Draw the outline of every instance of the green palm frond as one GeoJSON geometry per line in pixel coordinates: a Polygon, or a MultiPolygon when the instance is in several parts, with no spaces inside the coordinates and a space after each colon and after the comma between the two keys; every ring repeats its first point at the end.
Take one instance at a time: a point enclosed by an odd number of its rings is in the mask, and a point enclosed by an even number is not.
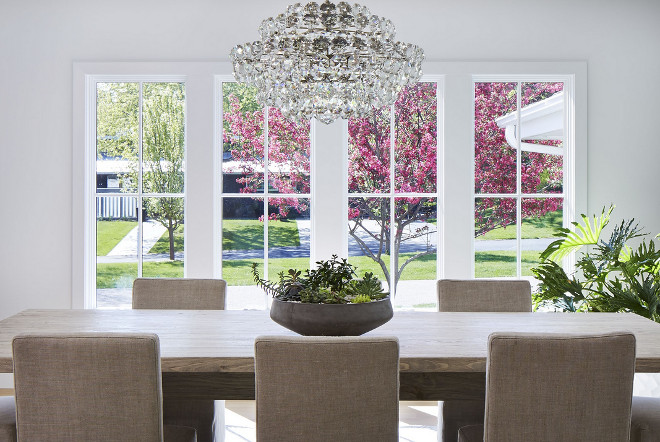
{"type": "Polygon", "coordinates": [[[630,279],[623,280],[616,278],[606,283],[607,289],[606,296],[601,296],[591,301],[591,304],[600,311],[615,312],[622,311],[631,312],[656,321],[660,319],[658,310],[660,299],[660,282],[654,281],[652,277],[644,277],[639,279],[634,278],[634,281],[630,279]]]}
{"type": "Polygon", "coordinates": [[[565,311],[631,312],[660,323],[660,248],[655,242],[660,235],[656,235],[653,240],[642,239],[636,247],[629,246],[631,240],[647,236],[634,219],[624,220],[613,227],[611,234],[607,240],[599,239],[604,228],[609,222],[613,206],[606,212],[604,208],[601,215],[592,219],[582,216],[583,225],[575,224],[575,233],[564,229],[554,236],[560,237],[542,253],[542,262],[531,270],[540,282],[537,291],[533,296],[537,305],[552,305],[557,309],[565,311]],[[559,264],[551,259],[559,259],[586,245],[592,245],[589,251],[582,251],[576,262],[576,274],[571,276],[567,275],[559,264]]]}
{"type": "Polygon", "coordinates": [[[535,268],[531,269],[537,279],[541,282],[536,293],[534,295],[534,299],[537,304],[551,304],[560,310],[565,311],[581,311],[585,299],[584,288],[580,282],[573,277],[569,277],[565,272],[562,267],[553,261],[547,260],[535,268]]]}
{"type": "Polygon", "coordinates": [[[549,245],[546,249],[540,256],[541,260],[548,259],[558,261],[572,253],[587,245],[593,245],[597,244],[602,231],[609,222],[611,213],[615,206],[613,204],[606,213],[604,208],[599,217],[593,216],[593,225],[591,219],[583,214],[581,216],[583,224],[575,222],[572,223],[575,228],[575,232],[565,228],[558,229],[559,231],[555,236],[560,238],[549,245]]]}
{"type": "Polygon", "coordinates": [[[626,245],[624,245],[621,250],[619,254],[618,260],[623,263],[630,261],[633,250],[630,246],[626,245]]]}

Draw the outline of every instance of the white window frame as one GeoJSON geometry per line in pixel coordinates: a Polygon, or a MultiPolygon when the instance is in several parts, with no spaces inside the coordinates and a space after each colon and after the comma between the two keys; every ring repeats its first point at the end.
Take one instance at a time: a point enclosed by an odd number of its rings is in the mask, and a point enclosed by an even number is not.
{"type": "MultiPolygon", "coordinates": [[[[522,200],[526,198],[561,198],[563,202],[563,222],[562,227],[569,227],[571,222],[575,220],[575,196],[576,192],[574,174],[570,172],[575,171],[575,119],[575,110],[573,105],[575,93],[575,74],[554,75],[542,74],[526,75],[522,74],[510,75],[474,75],[472,79],[473,83],[473,104],[474,102],[474,91],[477,83],[516,83],[516,118],[518,127],[520,127],[521,95],[521,83],[563,83],[564,98],[563,103],[563,122],[565,130],[565,137],[561,150],[563,161],[563,191],[559,193],[551,193],[543,194],[523,192],[521,180],[521,155],[524,148],[516,148],[516,188],[514,193],[475,193],[474,181],[472,186],[473,214],[476,209],[476,202],[478,198],[508,198],[516,200],[516,275],[511,277],[518,279],[527,278],[522,276],[522,268],[521,227],[523,222],[521,210],[522,200]]],[[[473,237],[472,246],[473,250],[472,273],[476,278],[475,259],[475,240],[473,237]]],[[[473,129],[472,170],[473,181],[475,172],[474,166],[475,158],[474,131],[473,129]]],[[[516,142],[519,146],[523,144],[520,138],[520,130],[517,130],[516,142]]],[[[565,263],[566,267],[572,267],[574,263],[569,257],[565,263]]]]}
{"type": "MultiPolygon", "coordinates": [[[[72,237],[72,308],[94,308],[96,300],[95,278],[94,197],[96,189],[95,165],[96,149],[93,133],[95,107],[88,99],[91,82],[96,78],[115,76],[172,76],[186,79],[186,181],[185,277],[220,278],[222,253],[221,238],[221,185],[222,141],[217,122],[223,118],[217,76],[228,78],[233,70],[228,62],[74,62],[73,67],[73,165],[72,188],[73,210],[72,237]]],[[[472,278],[474,274],[474,166],[473,77],[525,75],[571,76],[575,89],[573,100],[568,104],[574,117],[572,132],[565,135],[573,138],[573,158],[565,166],[565,179],[572,179],[573,185],[565,189],[565,220],[572,221],[577,213],[588,213],[587,199],[587,62],[424,62],[425,80],[438,83],[437,172],[438,179],[437,214],[438,223],[437,278],[472,278]]],[[[329,126],[311,123],[311,147],[312,165],[311,172],[312,240],[311,261],[335,251],[346,257],[348,236],[347,209],[347,123],[341,121],[329,126]],[[340,211],[330,214],[335,218],[323,217],[315,206],[322,191],[338,179],[342,181],[341,189],[334,204],[340,211]],[[322,241],[314,235],[322,225],[328,225],[335,241],[322,241]],[[340,174],[327,181],[317,174],[322,171],[340,174]],[[323,152],[333,161],[330,165],[320,156],[323,152]],[[314,162],[323,163],[321,170],[315,170],[314,162]],[[339,149],[346,153],[337,156],[339,149]]]]}
{"type": "Polygon", "coordinates": [[[214,94],[214,75],[220,72],[232,72],[230,63],[206,62],[74,62],[73,67],[73,164],[72,188],[73,208],[72,239],[72,308],[96,308],[95,270],[96,266],[95,226],[96,220],[95,203],[96,183],[95,168],[96,154],[95,87],[96,81],[115,81],[176,79],[185,83],[186,99],[185,205],[184,214],[186,225],[184,232],[184,276],[189,277],[207,278],[218,277],[218,271],[214,269],[215,258],[214,254],[219,248],[217,242],[209,239],[216,238],[217,228],[214,224],[214,214],[217,209],[214,199],[219,183],[214,173],[217,160],[215,156],[214,123],[218,119],[212,101],[214,94]]]}
{"type": "MultiPolygon", "coordinates": [[[[425,75],[418,82],[423,83],[436,83],[436,91],[437,108],[436,117],[436,175],[435,192],[396,192],[395,187],[396,174],[395,153],[396,145],[395,122],[395,105],[390,105],[389,110],[390,149],[389,156],[389,172],[390,176],[389,191],[379,193],[357,192],[349,192],[347,180],[344,184],[345,193],[344,206],[348,207],[348,198],[380,198],[388,200],[390,209],[390,225],[395,226],[395,218],[396,198],[432,198],[436,200],[436,267],[436,279],[440,278],[443,270],[443,256],[440,249],[442,244],[440,237],[442,221],[440,215],[440,209],[442,205],[441,197],[443,193],[443,187],[441,157],[441,128],[443,123],[442,116],[442,99],[444,84],[444,75],[425,75]]],[[[395,246],[394,241],[390,241],[389,259],[390,277],[389,285],[391,295],[396,298],[396,289],[394,285],[395,275],[398,270],[395,266],[395,246]]],[[[346,223],[345,235],[348,240],[348,218],[346,215],[346,223]]],[[[348,153],[346,148],[345,156],[346,170],[348,167],[348,153]]]]}
{"type": "MultiPolygon", "coordinates": [[[[224,112],[223,105],[224,101],[223,90],[223,83],[237,83],[232,75],[215,75],[215,86],[214,101],[217,107],[218,123],[216,127],[216,140],[218,165],[216,165],[219,182],[217,211],[216,215],[217,223],[221,227],[214,237],[218,243],[220,260],[219,267],[220,277],[222,277],[222,231],[221,226],[223,218],[223,204],[224,198],[263,198],[263,208],[264,224],[263,231],[264,245],[263,249],[264,275],[269,275],[269,226],[268,219],[269,205],[268,200],[274,198],[288,198],[307,199],[310,204],[310,214],[313,213],[313,201],[312,196],[313,178],[315,174],[312,169],[314,162],[314,147],[313,138],[314,134],[313,121],[310,125],[310,192],[290,194],[270,193],[269,188],[269,116],[268,107],[263,107],[264,119],[263,131],[264,145],[264,159],[263,163],[264,173],[264,182],[263,191],[259,193],[240,194],[235,192],[223,192],[223,173],[222,169],[223,157],[223,130],[224,112]]],[[[310,263],[312,254],[310,248],[310,263]]],[[[314,242],[310,241],[310,247],[314,242]]]]}
{"type": "MultiPolygon", "coordinates": [[[[566,100],[567,112],[566,118],[573,118],[573,125],[566,126],[565,143],[573,147],[565,156],[564,175],[564,223],[571,223],[579,213],[588,213],[587,196],[587,69],[586,61],[560,62],[430,62],[423,65],[426,71],[443,72],[445,76],[443,101],[444,111],[442,151],[440,158],[443,164],[444,191],[442,213],[443,222],[439,233],[444,261],[443,272],[437,277],[470,279],[474,277],[474,78],[510,79],[559,78],[569,78],[573,88],[573,98],[566,100]]],[[[563,263],[568,272],[573,268],[574,258],[570,257],[563,263]]]]}

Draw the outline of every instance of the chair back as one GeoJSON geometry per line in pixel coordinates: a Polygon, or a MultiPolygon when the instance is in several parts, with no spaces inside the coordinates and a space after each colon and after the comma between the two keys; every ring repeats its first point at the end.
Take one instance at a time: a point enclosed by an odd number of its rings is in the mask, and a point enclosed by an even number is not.
{"type": "Polygon", "coordinates": [[[13,339],[14,376],[17,416],[18,441],[82,442],[97,441],[163,441],[161,369],[158,336],[151,334],[105,334],[19,335],[13,339]]]}
{"type": "Polygon", "coordinates": [[[226,281],[219,279],[168,278],[138,278],[134,280],[132,295],[132,309],[168,309],[191,310],[225,310],[226,281]]]}
{"type": "Polygon", "coordinates": [[[531,312],[532,308],[531,295],[531,286],[528,280],[487,280],[483,279],[469,280],[441,279],[437,282],[438,308],[439,312],[531,312]]]}
{"type": "Polygon", "coordinates": [[[609,441],[627,441],[630,433],[632,387],[635,368],[635,336],[628,332],[594,335],[570,335],[507,333],[497,333],[489,336],[486,381],[486,406],[484,440],[490,442],[504,442],[609,441]]]}
{"type": "Polygon", "coordinates": [[[256,395],[257,407],[257,438],[258,442],[277,441],[344,441],[377,442],[398,441],[399,346],[397,338],[337,337],[306,337],[262,336],[255,340],[256,395]]]}

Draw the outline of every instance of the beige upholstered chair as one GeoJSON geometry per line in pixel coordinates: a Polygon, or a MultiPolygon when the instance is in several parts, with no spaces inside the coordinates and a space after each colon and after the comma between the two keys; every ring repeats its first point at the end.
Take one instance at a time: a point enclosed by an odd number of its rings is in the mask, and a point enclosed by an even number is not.
{"type": "MultiPolygon", "coordinates": [[[[459,280],[445,279],[438,281],[437,286],[439,311],[444,312],[531,312],[532,307],[530,282],[523,280],[459,280]]],[[[440,402],[438,417],[438,440],[446,442],[456,442],[459,428],[468,425],[478,425],[483,423],[485,406],[484,401],[458,400],[440,402]]]]}
{"type": "Polygon", "coordinates": [[[497,332],[489,337],[486,379],[486,411],[484,425],[464,427],[459,430],[459,442],[485,441],[502,442],[611,441],[628,441],[630,430],[632,387],[635,368],[635,336],[627,332],[596,335],[568,335],[509,333],[497,332]]]}
{"type": "Polygon", "coordinates": [[[132,302],[133,309],[166,309],[189,310],[224,310],[226,302],[226,281],[219,279],[168,278],[136,278],[133,285],[132,302]]]}
{"type": "MultiPolygon", "coordinates": [[[[134,309],[166,309],[195,310],[224,310],[226,303],[226,281],[219,279],[165,278],[138,278],[134,281],[132,297],[132,305],[134,309]]],[[[169,424],[196,427],[198,442],[213,442],[216,438],[216,427],[218,434],[217,440],[224,440],[224,404],[220,401],[197,399],[166,399],[163,406],[164,423],[169,424]]]]}
{"type": "Polygon", "coordinates": [[[16,442],[16,414],[15,401],[13,396],[2,396],[0,399],[0,442],[16,442]]]}
{"type": "Polygon", "coordinates": [[[652,397],[647,397],[635,396],[632,401],[630,442],[656,442],[660,440],[660,398],[652,397]]]}
{"type": "Polygon", "coordinates": [[[100,334],[39,335],[18,335],[13,341],[14,377],[16,400],[18,441],[80,442],[99,441],[196,441],[194,428],[164,428],[162,421],[161,367],[158,336],[148,334],[100,334]]]}
{"type": "Polygon", "coordinates": [[[532,307],[530,283],[526,280],[489,280],[485,279],[469,280],[460,280],[444,279],[437,282],[438,299],[438,309],[442,312],[531,312],[532,307]]]}
{"type": "Polygon", "coordinates": [[[398,441],[399,350],[397,338],[339,337],[304,337],[262,336],[255,340],[256,395],[257,405],[257,442],[304,441],[327,442],[346,441],[373,442],[398,441]]]}

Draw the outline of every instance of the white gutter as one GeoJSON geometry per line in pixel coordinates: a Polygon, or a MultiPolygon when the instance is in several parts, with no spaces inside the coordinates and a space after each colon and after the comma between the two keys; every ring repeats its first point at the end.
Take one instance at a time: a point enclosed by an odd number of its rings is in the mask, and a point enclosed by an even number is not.
{"type": "MultiPolygon", "coordinates": [[[[548,98],[520,109],[520,117],[521,131],[520,140],[564,140],[564,94],[562,90],[548,98]]],[[[505,136],[508,144],[514,148],[518,148],[517,135],[517,112],[515,111],[494,120],[500,128],[505,128],[505,136]]],[[[521,142],[521,150],[525,151],[559,155],[564,155],[564,148],[533,143],[521,142]]]]}

